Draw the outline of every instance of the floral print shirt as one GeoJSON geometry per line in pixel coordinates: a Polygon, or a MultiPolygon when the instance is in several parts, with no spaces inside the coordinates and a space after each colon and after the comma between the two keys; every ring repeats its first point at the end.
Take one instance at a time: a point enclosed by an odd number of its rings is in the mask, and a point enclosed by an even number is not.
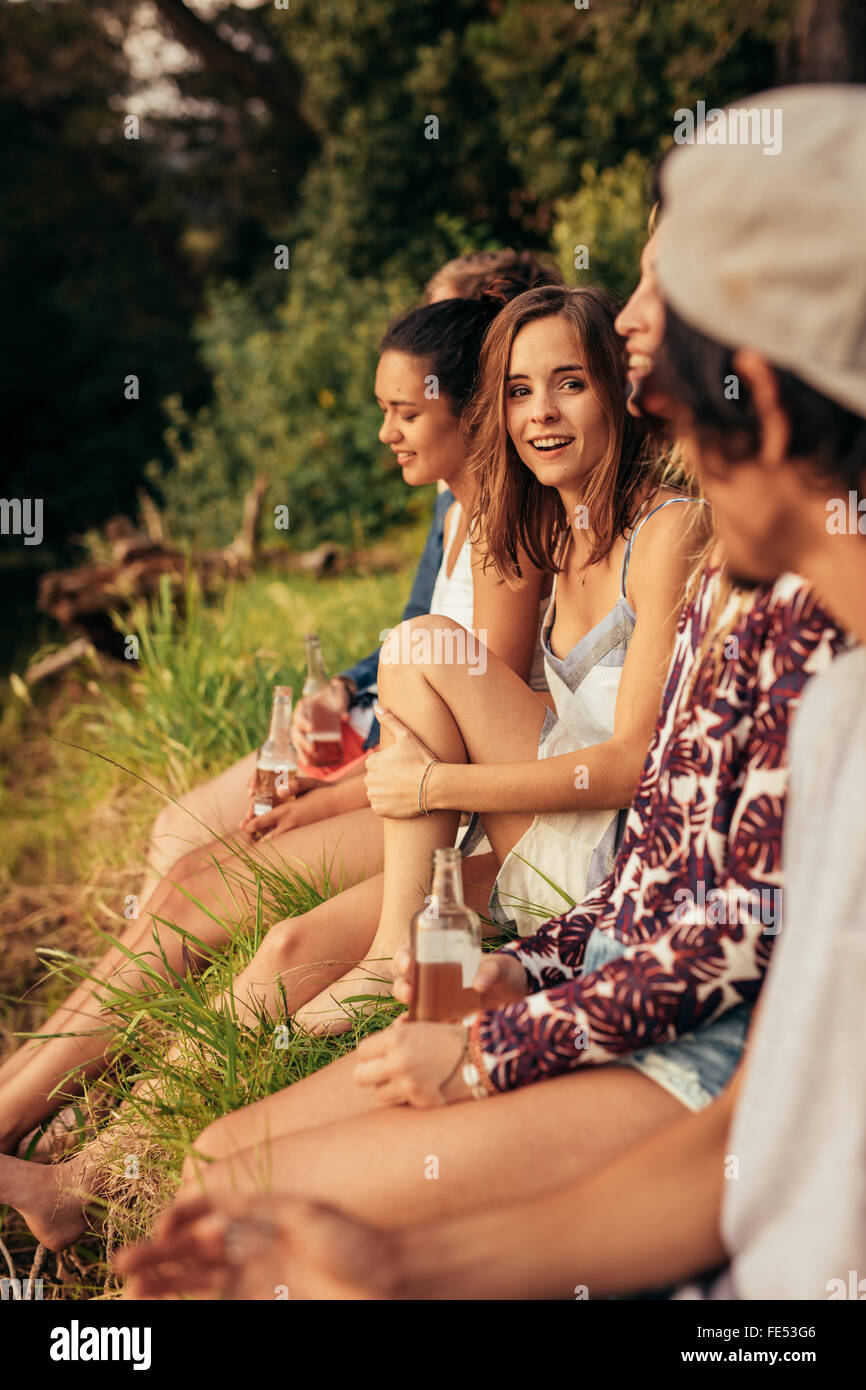
{"type": "Polygon", "coordinates": [[[805,583],[791,574],[756,589],[746,600],[735,590],[714,622],[721,580],[719,568],[707,567],[681,616],[659,717],[612,874],[581,904],[544,924],[535,935],[504,947],[526,968],[530,992],[521,1002],[478,1014],[473,1023],[473,1055],[483,1063],[490,1089],[507,1090],[577,1067],[605,1063],[642,1048],[664,1043],[757,996],[780,920],[782,829],[787,778],[787,740],[791,719],[808,678],[825,668],[846,642],[805,583]],[[584,976],[581,968],[587,941],[594,928],[612,934],[627,946],[622,954],[584,976]],[[711,623],[724,637],[694,670],[711,623]]]}

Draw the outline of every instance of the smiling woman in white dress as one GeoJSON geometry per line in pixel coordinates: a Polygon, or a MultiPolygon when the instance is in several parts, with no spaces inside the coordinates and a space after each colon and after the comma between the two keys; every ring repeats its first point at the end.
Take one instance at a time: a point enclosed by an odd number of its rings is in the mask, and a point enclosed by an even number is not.
{"type": "Polygon", "coordinates": [[[486,564],[510,583],[522,583],[522,555],[556,575],[540,646],[551,695],[545,698],[490,653],[484,673],[459,660],[423,660],[425,643],[411,640],[426,632],[430,653],[448,650],[449,619],[430,615],[396,629],[380,659],[381,750],[367,761],[367,785],[371,806],[385,819],[385,890],[379,927],[364,963],[304,1007],[304,1022],[332,1031],[346,1027],[343,1000],[389,988],[382,978],[424,893],[433,849],[453,843],[461,810],[479,811],[499,868],[488,911],[495,923],[513,923],[521,932],[580,898],[606,876],[650,741],[688,576],[707,539],[706,509],[700,502],[661,484],[662,462],[626,409],[625,359],[614,325],[616,304],[603,290],[545,287],[521,295],[500,313],[487,335],[472,416],[478,501],[471,528],[483,541],[486,564]],[[423,790],[428,815],[419,814],[419,790],[423,790]]]}

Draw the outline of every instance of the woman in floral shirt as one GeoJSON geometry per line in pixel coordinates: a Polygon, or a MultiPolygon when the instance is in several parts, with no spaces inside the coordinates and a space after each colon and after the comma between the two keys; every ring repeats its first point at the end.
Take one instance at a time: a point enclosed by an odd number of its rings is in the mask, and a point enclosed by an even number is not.
{"type": "Polygon", "coordinates": [[[719,569],[707,568],[681,620],[659,719],[612,875],[575,909],[545,924],[535,936],[504,949],[525,969],[529,997],[477,1016],[471,1030],[483,1085],[501,1091],[566,1070],[625,1058],[697,1110],[717,1093],[733,1070],[781,919],[781,837],[787,773],[786,746],[791,713],[809,676],[826,666],[841,643],[835,627],[803,584],[791,574],[749,596],[730,590],[718,624],[720,635],[698,663],[723,581],[719,569]]]}

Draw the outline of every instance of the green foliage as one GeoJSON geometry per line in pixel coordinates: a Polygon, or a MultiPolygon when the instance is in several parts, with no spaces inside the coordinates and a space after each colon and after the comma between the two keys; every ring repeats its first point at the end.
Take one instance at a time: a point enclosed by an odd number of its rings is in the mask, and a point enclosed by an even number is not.
{"type": "MultiPolygon", "coordinates": [[[[263,572],[244,584],[228,584],[216,602],[203,603],[196,581],[187,582],[181,617],[165,581],[158,601],[123,619],[122,631],[138,636],[139,656],[126,683],[110,685],[89,710],[85,733],[92,751],[106,754],[136,775],[151,778],[173,796],[251,752],[264,738],[274,684],[287,684],[298,692],[305,675],[303,637],[308,630],[321,630],[328,669],[337,672],[375,648],[379,632],[397,622],[404,602],[405,577],[396,575],[377,577],[354,575],[323,581],[297,576],[288,582],[263,572]]],[[[411,536],[417,550],[421,534],[415,529],[411,536]]]]}
{"type": "Polygon", "coordinates": [[[528,224],[547,232],[555,201],[577,190],[586,163],[599,170],[619,164],[630,149],[651,161],[672,141],[674,109],[702,98],[717,106],[772,84],[775,78],[775,49],[791,22],[789,0],[758,0],[746,7],[738,0],[607,0],[580,10],[560,0],[506,0],[466,35],[486,87],[499,138],[505,143],[519,176],[518,195],[528,224]]]}
{"type": "Polygon", "coordinates": [[[427,503],[412,494],[376,439],[382,421],[372,393],[380,338],[389,320],[415,298],[407,280],[351,279],[307,242],[292,252],[292,269],[281,272],[289,282],[286,298],[272,316],[259,316],[241,290],[232,285],[211,296],[210,314],[200,327],[201,352],[213,379],[213,401],[194,417],[187,414],[177,397],[167,402],[172,422],[166,437],[176,466],[160,481],[171,534],[203,544],[229,541],[239,525],[242,495],[260,471],[271,479],[268,507],[289,507],[289,531],[266,529],[267,544],[286,539],[293,548],[310,546],[325,538],[342,544],[357,544],[417,514],[427,503]]]}
{"type": "Polygon", "coordinates": [[[579,10],[565,0],[446,0],[435,6],[392,0],[294,0],[290,10],[220,1],[204,14],[211,43],[164,73],[159,104],[148,100],[148,81],[130,67],[142,27],[159,43],[175,36],[160,9],[124,0],[96,8],[82,0],[31,0],[0,4],[0,185],[3,201],[0,283],[15,340],[4,408],[8,433],[30,435],[30,457],[17,461],[21,494],[46,497],[47,550],[119,510],[130,511],[148,460],[155,459],[183,534],[213,542],[233,532],[244,486],[257,465],[271,471],[296,504],[297,540],[385,527],[409,506],[378,468],[368,394],[374,342],[388,314],[417,298],[423,283],[443,260],[465,249],[511,242],[544,250],[585,186],[598,242],[594,266],[625,288],[630,207],[615,207],[614,253],[603,217],[603,196],[625,197],[623,181],[596,182],[609,169],[630,174],[629,158],[652,162],[671,140],[674,110],[701,97],[718,104],[772,83],[777,51],[791,23],[789,0],[611,0],[579,10]],[[144,109],[139,140],[123,138],[124,113],[144,109]],[[273,247],[290,245],[295,269],[274,271],[273,247]],[[127,373],[141,380],[137,402],[122,395],[127,373]],[[438,139],[424,138],[429,115],[439,119],[438,139]],[[334,500],[334,480],[344,483],[344,507],[334,500]]]}
{"type": "Polygon", "coordinates": [[[552,239],[559,268],[566,278],[579,285],[603,284],[625,299],[634,287],[641,250],[646,239],[649,166],[636,152],[630,151],[619,166],[599,171],[589,164],[583,166],[580,191],[558,203],[552,239]],[[587,247],[589,263],[585,269],[580,269],[581,255],[576,253],[578,247],[587,247]]]}

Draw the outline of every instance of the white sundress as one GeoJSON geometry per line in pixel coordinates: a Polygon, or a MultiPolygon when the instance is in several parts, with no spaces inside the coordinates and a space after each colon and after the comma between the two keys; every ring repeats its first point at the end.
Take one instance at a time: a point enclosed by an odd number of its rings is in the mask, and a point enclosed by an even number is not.
{"type": "MultiPolygon", "coordinates": [[[[520,936],[532,935],[545,920],[560,914],[591,891],[611,872],[629,809],[563,812],[538,814],[504,860],[490,897],[490,914],[496,925],[516,929],[520,936]]],[[[538,758],[547,758],[574,752],[576,786],[581,775],[580,750],[604,742],[613,735],[616,702],[627,649],[637,617],[626,596],[627,569],[634,542],[646,519],[665,506],[695,499],[680,497],[667,499],[638,520],[629,539],[623,561],[619,599],[612,609],[561,660],[551,651],[549,639],[555,616],[556,580],[540,635],[547,681],[556,708],[547,712],[539,739],[538,758]]]]}

